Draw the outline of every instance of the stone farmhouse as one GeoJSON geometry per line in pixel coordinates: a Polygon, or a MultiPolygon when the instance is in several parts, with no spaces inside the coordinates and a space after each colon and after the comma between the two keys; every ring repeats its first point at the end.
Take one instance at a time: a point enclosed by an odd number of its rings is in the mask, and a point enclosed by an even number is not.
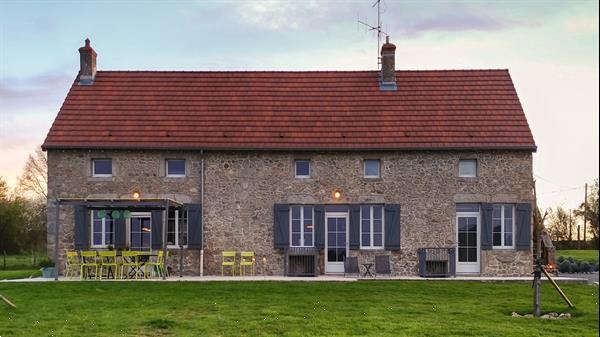
{"type": "Polygon", "coordinates": [[[172,254],[168,264],[172,274],[221,275],[221,253],[226,250],[255,252],[258,275],[288,275],[298,273],[334,274],[344,272],[343,260],[348,256],[358,256],[360,263],[372,261],[376,255],[388,255],[393,276],[419,275],[421,248],[447,248],[450,274],[492,276],[524,276],[530,274],[532,262],[532,154],[537,148],[508,70],[395,70],[395,45],[388,42],[381,47],[381,71],[98,71],[96,66],[97,56],[88,39],[80,50],[80,69],[42,146],[48,155],[48,252],[57,258],[63,270],[66,250],[109,249],[167,250],[172,254]],[[295,256],[315,257],[308,265],[299,266],[295,256]]]}

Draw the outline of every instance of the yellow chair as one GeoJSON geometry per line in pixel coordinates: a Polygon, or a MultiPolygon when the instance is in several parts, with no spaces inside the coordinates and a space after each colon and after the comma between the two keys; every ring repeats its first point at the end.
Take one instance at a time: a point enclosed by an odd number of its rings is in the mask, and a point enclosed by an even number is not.
{"type": "Polygon", "coordinates": [[[78,273],[81,266],[81,261],[77,251],[67,251],[66,256],[66,272],[65,276],[68,277],[74,277],[78,273]]]}
{"type": "Polygon", "coordinates": [[[129,269],[133,269],[135,272],[135,277],[137,280],[140,270],[139,257],[138,252],[134,251],[122,251],[121,256],[122,256],[121,269],[120,273],[121,277],[127,278],[129,275],[129,269]],[[126,273],[123,269],[128,268],[126,273]]]}
{"type": "MultiPolygon", "coordinates": [[[[150,267],[150,272],[152,272],[152,270],[156,269],[158,273],[158,277],[162,277],[164,273],[166,277],[168,276],[168,272],[165,268],[165,263],[164,254],[162,250],[159,250],[158,253],[157,257],[155,261],[148,261],[144,266],[146,275],[150,275],[147,269],[150,267]]],[[[169,252],[167,252],[166,256],[169,257],[169,252]]]]}
{"type": "Polygon", "coordinates": [[[83,279],[89,277],[89,268],[94,268],[94,277],[98,279],[98,269],[99,265],[97,259],[97,251],[81,251],[80,255],[81,257],[80,278],[83,279]]]}
{"type": "Polygon", "coordinates": [[[223,251],[222,254],[222,277],[224,274],[224,269],[225,267],[229,267],[231,271],[231,275],[235,277],[235,268],[236,252],[234,251],[223,251]]]}
{"type": "Polygon", "coordinates": [[[108,271],[113,270],[113,278],[116,279],[118,278],[118,267],[117,260],[116,251],[99,251],[100,272],[99,274],[101,279],[104,275],[103,271],[106,266],[107,270],[107,279],[108,277],[108,271]]]}
{"type": "Polygon", "coordinates": [[[250,251],[243,251],[241,252],[240,263],[240,276],[244,276],[246,267],[250,266],[251,270],[251,276],[255,276],[254,262],[255,264],[255,257],[254,252],[250,251]]]}

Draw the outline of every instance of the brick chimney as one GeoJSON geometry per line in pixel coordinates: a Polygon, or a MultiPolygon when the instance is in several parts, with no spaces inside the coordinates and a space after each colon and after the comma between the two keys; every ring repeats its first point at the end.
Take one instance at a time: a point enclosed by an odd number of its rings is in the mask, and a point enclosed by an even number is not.
{"type": "Polygon", "coordinates": [[[389,42],[389,36],[386,36],[386,42],[381,48],[381,63],[380,86],[380,90],[388,90],[392,91],[397,90],[396,80],[395,73],[395,52],[396,46],[389,42]]]}
{"type": "Polygon", "coordinates": [[[80,58],[79,85],[92,85],[95,78],[96,72],[96,62],[97,54],[90,45],[90,41],[87,37],[85,41],[85,46],[79,48],[80,58]]]}

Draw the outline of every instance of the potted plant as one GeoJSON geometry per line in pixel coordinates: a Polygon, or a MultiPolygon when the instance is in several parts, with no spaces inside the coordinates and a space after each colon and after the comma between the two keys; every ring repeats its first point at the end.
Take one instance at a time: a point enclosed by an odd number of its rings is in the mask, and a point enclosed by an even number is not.
{"type": "Polygon", "coordinates": [[[56,269],[53,261],[47,259],[43,259],[45,260],[40,261],[39,265],[42,272],[42,277],[45,278],[54,278],[56,274],[56,269]]]}

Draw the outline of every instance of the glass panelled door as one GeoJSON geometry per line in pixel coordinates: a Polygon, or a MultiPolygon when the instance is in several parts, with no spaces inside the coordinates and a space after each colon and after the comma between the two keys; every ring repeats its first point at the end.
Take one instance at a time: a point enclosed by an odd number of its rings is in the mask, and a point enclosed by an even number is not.
{"type": "Polygon", "coordinates": [[[479,229],[480,231],[479,217],[479,213],[457,213],[457,220],[458,245],[457,252],[457,264],[456,269],[457,273],[480,273],[480,250],[479,229]]]}
{"type": "Polygon", "coordinates": [[[151,230],[152,230],[150,214],[145,214],[141,215],[136,214],[131,216],[130,237],[130,250],[151,250],[151,230]]]}
{"type": "Polygon", "coordinates": [[[344,273],[344,259],[346,256],[348,249],[347,231],[348,223],[348,217],[347,213],[326,213],[326,229],[327,233],[326,238],[326,254],[325,273],[344,273]]]}

